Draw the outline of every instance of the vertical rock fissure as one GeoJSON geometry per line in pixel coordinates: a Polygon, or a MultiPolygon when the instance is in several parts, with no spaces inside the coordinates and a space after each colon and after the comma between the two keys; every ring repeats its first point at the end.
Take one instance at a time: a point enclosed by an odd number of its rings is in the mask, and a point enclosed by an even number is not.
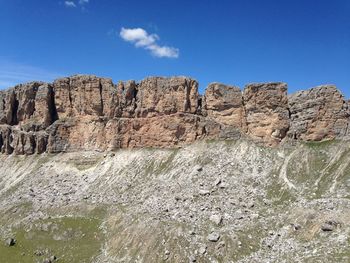
{"type": "Polygon", "coordinates": [[[32,151],[33,155],[36,151],[37,145],[37,143],[35,139],[35,137],[31,137],[32,151]]]}
{"type": "MultiPolygon", "coordinates": [[[[288,102],[288,108],[287,106],[288,113],[288,117],[289,125],[285,132],[284,138],[281,139],[283,139],[287,137],[288,136],[289,138],[289,134],[291,130],[292,122],[292,115],[291,110],[289,104],[289,100],[288,102]]],[[[296,135],[292,135],[293,138],[296,135]]]]}
{"type": "Polygon", "coordinates": [[[12,135],[11,130],[8,130],[7,133],[7,146],[6,153],[11,154],[13,153],[14,149],[12,146],[13,140],[13,133],[12,135]]]}
{"type": "Polygon", "coordinates": [[[73,108],[72,100],[71,89],[71,79],[69,79],[68,94],[71,111],[73,108]]]}
{"type": "Polygon", "coordinates": [[[57,119],[58,121],[58,115],[56,107],[55,98],[55,92],[53,88],[54,87],[49,87],[49,94],[48,107],[50,119],[49,122],[50,122],[49,125],[50,125],[56,121],[57,119]]]}
{"type": "Polygon", "coordinates": [[[133,109],[134,113],[136,111],[138,102],[137,100],[137,96],[139,87],[138,85],[140,84],[137,83],[136,82],[134,91],[133,96],[133,103],[134,103],[133,107],[134,105],[133,109]]]}
{"type": "Polygon", "coordinates": [[[100,79],[99,81],[99,88],[100,104],[101,106],[99,115],[102,116],[104,112],[104,105],[103,96],[103,92],[102,88],[103,90],[102,84],[100,79]]]}
{"type": "Polygon", "coordinates": [[[10,106],[12,106],[11,119],[11,125],[16,125],[18,124],[17,111],[18,113],[19,102],[16,95],[14,95],[14,100],[13,105],[10,106]]]}
{"type": "Polygon", "coordinates": [[[191,109],[190,100],[190,89],[188,81],[186,79],[185,84],[185,96],[184,111],[187,112],[190,107],[191,109]]]}
{"type": "Polygon", "coordinates": [[[203,97],[201,96],[199,96],[197,102],[197,108],[196,113],[200,115],[202,115],[202,111],[203,97]]]}

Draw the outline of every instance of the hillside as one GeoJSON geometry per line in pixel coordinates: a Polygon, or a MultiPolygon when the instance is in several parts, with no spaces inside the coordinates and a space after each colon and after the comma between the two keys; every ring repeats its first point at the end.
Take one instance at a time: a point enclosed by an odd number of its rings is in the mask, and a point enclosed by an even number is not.
{"type": "Polygon", "coordinates": [[[349,103],[333,85],[326,85],[289,95],[286,83],[264,83],[247,85],[243,91],[236,87],[216,83],[210,84],[203,95],[198,94],[198,82],[186,77],[162,78],[148,78],[138,83],[132,81],[115,84],[109,79],[78,75],[48,83],[35,82],[16,86],[0,93],[0,239],[0,263],[29,262],[93,262],[97,263],[130,262],[335,262],[350,262],[350,156],[349,103]]]}
{"type": "Polygon", "coordinates": [[[32,155],[28,156],[2,155],[0,168],[1,238],[16,238],[16,245],[12,247],[1,244],[0,248],[1,262],[41,262],[53,254],[62,262],[270,262],[350,262],[350,208],[349,195],[350,191],[349,142],[300,143],[273,148],[261,147],[248,141],[235,141],[203,141],[178,149],[127,149],[109,153],[87,152],[32,155]]]}

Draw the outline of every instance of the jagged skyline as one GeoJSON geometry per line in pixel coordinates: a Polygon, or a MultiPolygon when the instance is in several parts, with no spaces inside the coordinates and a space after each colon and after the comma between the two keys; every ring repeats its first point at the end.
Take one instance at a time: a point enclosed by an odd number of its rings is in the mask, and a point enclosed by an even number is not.
{"type": "Polygon", "coordinates": [[[246,87],[243,92],[238,88],[216,83],[207,88],[203,97],[198,94],[198,81],[185,77],[164,78],[150,77],[138,83],[134,81],[120,82],[116,85],[109,79],[88,75],[77,75],[72,77],[61,78],[50,84],[38,82],[18,86],[0,93],[0,148],[3,153],[29,154],[46,152],[50,153],[83,150],[113,150],[123,148],[164,147],[174,147],[200,140],[211,139],[222,139],[235,140],[247,138],[267,146],[276,146],[289,140],[310,141],[319,141],[349,138],[349,103],[334,86],[323,86],[288,96],[286,83],[253,84],[246,87]]]}
{"type": "Polygon", "coordinates": [[[228,262],[235,263],[262,262],[350,262],[350,0],[344,0],[146,0],[0,0],[0,263],[123,262],[228,262]]]}
{"type": "Polygon", "coordinates": [[[0,88],[5,88],[32,80],[51,81],[59,77],[77,74],[92,74],[111,78],[115,81],[133,79],[140,80],[148,76],[191,76],[199,81],[201,93],[210,82],[220,82],[241,87],[248,83],[282,81],[288,83],[290,93],[324,84],[335,84],[349,99],[350,38],[349,34],[350,20],[348,15],[350,8],[349,1],[282,1],[221,1],[219,5],[213,1],[205,0],[199,6],[196,2],[174,1],[130,1],[126,4],[113,1],[49,1],[32,2],[15,0],[2,2],[0,12],[0,32],[5,41],[0,41],[0,88]]]}

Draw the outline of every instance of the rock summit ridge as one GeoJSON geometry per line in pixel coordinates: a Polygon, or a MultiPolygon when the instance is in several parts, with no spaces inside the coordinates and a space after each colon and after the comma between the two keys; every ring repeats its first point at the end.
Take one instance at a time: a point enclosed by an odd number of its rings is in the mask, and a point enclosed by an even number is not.
{"type": "Polygon", "coordinates": [[[111,79],[98,77],[91,75],[76,75],[69,77],[57,79],[53,83],[33,82],[18,85],[7,90],[0,91],[0,151],[6,154],[30,154],[47,152],[52,153],[72,151],[94,150],[103,151],[124,148],[147,147],[174,147],[203,139],[237,139],[244,137],[269,146],[275,146],[286,140],[318,141],[334,139],[344,139],[350,137],[350,108],[349,103],[334,85],[323,85],[287,96],[287,83],[256,83],[247,85],[243,91],[238,87],[215,83],[210,84],[203,95],[198,94],[198,81],[187,77],[149,77],[139,82],[131,81],[113,83],[111,79]]]}

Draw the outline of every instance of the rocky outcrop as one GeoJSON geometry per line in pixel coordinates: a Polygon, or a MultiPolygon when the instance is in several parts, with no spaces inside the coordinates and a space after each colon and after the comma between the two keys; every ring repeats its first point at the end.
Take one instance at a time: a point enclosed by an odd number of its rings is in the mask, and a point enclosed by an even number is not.
{"type": "Polygon", "coordinates": [[[192,79],[184,77],[168,78],[153,77],[142,80],[137,90],[136,100],[137,102],[137,117],[147,117],[167,114],[165,115],[181,112],[185,112],[195,114],[198,108],[198,101],[199,97],[198,90],[198,82],[192,79]]]}
{"type": "Polygon", "coordinates": [[[0,128],[0,145],[1,153],[9,154],[13,153],[13,148],[11,144],[12,140],[12,131],[11,126],[5,125],[1,125],[0,128]]]}
{"type": "Polygon", "coordinates": [[[239,129],[244,129],[246,124],[244,107],[243,104],[243,97],[240,88],[232,86],[228,86],[220,83],[213,83],[208,86],[205,92],[205,96],[204,97],[205,101],[204,103],[207,115],[209,117],[224,125],[233,126],[239,129]]]}
{"type": "Polygon", "coordinates": [[[7,91],[2,91],[0,94],[0,124],[17,125],[21,126],[26,130],[44,129],[53,123],[56,119],[54,116],[54,108],[55,108],[53,88],[49,84],[41,82],[34,82],[17,86],[7,91]]]}
{"type": "Polygon", "coordinates": [[[293,138],[308,141],[320,141],[326,139],[332,139],[344,137],[348,134],[349,120],[349,105],[345,100],[342,94],[332,85],[326,85],[313,88],[307,91],[301,91],[289,97],[289,104],[291,115],[291,128],[288,134],[293,138]]]}
{"type": "Polygon", "coordinates": [[[52,153],[85,150],[113,150],[121,148],[146,147],[173,147],[203,139],[238,139],[244,136],[264,145],[275,146],[287,137],[298,140],[320,140],[349,137],[349,104],[334,86],[324,86],[287,96],[287,85],[283,83],[264,83],[247,85],[243,92],[237,87],[216,83],[210,84],[202,97],[198,92],[198,82],[188,77],[153,77],[147,78],[138,83],[134,81],[119,82],[116,86],[110,79],[87,75],[78,75],[57,80],[51,83],[34,82],[22,85],[0,92],[0,148],[2,153],[11,154],[28,154],[48,152],[52,153]]]}
{"type": "Polygon", "coordinates": [[[35,100],[35,111],[33,112],[32,123],[38,125],[40,129],[44,129],[48,127],[58,119],[58,117],[55,102],[55,95],[54,90],[52,85],[48,84],[44,84],[40,86],[39,86],[36,93],[35,100]]]}
{"type": "Polygon", "coordinates": [[[243,97],[245,109],[247,129],[247,134],[257,140],[272,145],[279,143],[285,137],[290,125],[288,105],[287,88],[287,84],[283,83],[268,83],[264,84],[253,84],[246,86],[243,97]]]}
{"type": "Polygon", "coordinates": [[[182,142],[192,142],[201,137],[205,136],[206,131],[203,127],[203,117],[195,114],[198,108],[198,83],[194,80],[184,77],[165,78],[157,77],[145,79],[138,84],[134,81],[120,82],[115,86],[109,79],[98,78],[94,76],[73,76],[73,77],[56,80],[54,84],[56,108],[58,119],[47,131],[49,137],[47,150],[51,152],[72,151],[82,149],[98,149],[102,150],[132,147],[167,147],[176,145],[182,142]]]}
{"type": "Polygon", "coordinates": [[[53,86],[55,94],[55,102],[57,114],[59,119],[81,115],[84,116],[88,115],[97,116],[102,116],[110,114],[110,97],[111,99],[114,91],[114,85],[110,79],[105,79],[87,75],[77,75],[71,77],[59,79],[53,82],[53,86]],[[105,110],[105,103],[107,104],[105,110]]]}
{"type": "Polygon", "coordinates": [[[17,110],[15,107],[17,103],[17,109],[18,107],[18,102],[16,102],[16,98],[14,89],[6,92],[2,91],[0,94],[0,123],[3,124],[15,125],[17,122],[17,110]]]}
{"type": "Polygon", "coordinates": [[[201,116],[183,113],[177,113],[175,114],[158,116],[147,118],[117,118],[106,121],[95,118],[73,118],[68,121],[57,121],[47,129],[48,136],[48,144],[47,148],[48,152],[60,152],[84,150],[113,150],[123,148],[146,147],[170,147],[178,145],[182,143],[190,143],[203,138],[213,136],[220,131],[215,131],[215,124],[208,128],[204,124],[206,123],[201,116]],[[208,131],[205,129],[212,129],[208,131]]]}

